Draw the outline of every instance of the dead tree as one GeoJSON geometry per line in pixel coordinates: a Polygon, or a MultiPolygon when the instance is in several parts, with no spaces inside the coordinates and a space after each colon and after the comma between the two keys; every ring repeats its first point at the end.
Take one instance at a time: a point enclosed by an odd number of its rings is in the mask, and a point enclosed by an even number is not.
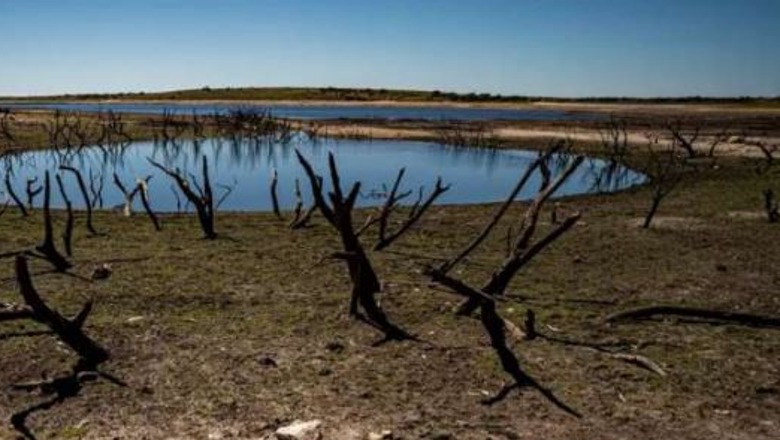
{"type": "Polygon", "coordinates": [[[652,190],[651,203],[645,215],[642,225],[644,229],[650,228],[653,219],[661,203],[679,184],[684,174],[685,168],[685,159],[679,156],[674,145],[670,147],[662,147],[656,144],[651,143],[647,148],[646,156],[639,168],[648,178],[652,190]]]}
{"type": "Polygon", "coordinates": [[[398,206],[398,202],[410,195],[410,191],[398,193],[399,187],[406,169],[401,167],[391,190],[377,217],[378,227],[378,240],[374,246],[374,251],[379,251],[386,248],[402,235],[408,231],[424,214],[432,205],[436,199],[449,189],[449,185],[443,185],[441,178],[438,178],[433,189],[424,202],[422,188],[420,189],[418,198],[416,202],[411,208],[406,218],[394,232],[388,232],[388,223],[392,212],[396,210],[398,206]]]}
{"type": "Polygon", "coordinates": [[[31,179],[26,179],[26,185],[25,187],[27,199],[27,206],[29,210],[34,210],[34,202],[35,198],[42,192],[43,188],[42,186],[34,186],[39,181],[37,176],[31,179]]]}
{"type": "Polygon", "coordinates": [[[180,190],[185,196],[189,202],[195,206],[201,228],[206,239],[214,239],[218,236],[215,230],[215,214],[213,194],[208,171],[208,163],[205,154],[202,160],[202,188],[193,177],[192,185],[186,177],[181,174],[180,169],[170,169],[154,161],[150,158],[146,158],[153,166],[159,169],[174,180],[180,190]],[[195,191],[191,188],[195,185],[195,191]]]}
{"type": "Polygon", "coordinates": [[[152,178],[151,174],[144,179],[138,179],[137,183],[136,190],[140,195],[141,201],[145,211],[152,222],[154,226],[157,231],[161,231],[162,227],[160,222],[158,218],[152,209],[149,199],[148,182],[152,178]]]}
{"type": "Polygon", "coordinates": [[[157,129],[154,135],[156,139],[160,139],[164,142],[174,142],[185,133],[189,125],[186,121],[182,121],[181,119],[176,117],[172,111],[164,109],[161,118],[152,120],[157,129]]]}
{"type": "Polygon", "coordinates": [[[54,266],[57,271],[64,272],[72,266],[61,253],[57,249],[54,243],[52,219],[50,209],[50,182],[48,170],[46,171],[44,181],[43,191],[44,193],[43,210],[44,228],[44,237],[43,242],[35,248],[54,266]]]}
{"type": "Polygon", "coordinates": [[[102,208],[104,203],[102,194],[104,186],[104,177],[102,173],[95,175],[94,176],[91,168],[89,171],[89,188],[92,195],[91,204],[97,207],[102,208]]]}
{"type": "Polygon", "coordinates": [[[780,144],[771,144],[761,141],[753,142],[749,144],[759,149],[764,159],[764,166],[758,167],[757,171],[760,175],[768,171],[773,167],[775,159],[775,154],[780,152],[780,144]]]}
{"type": "Polygon", "coordinates": [[[765,210],[767,214],[769,222],[774,223],[780,222],[780,214],[777,200],[775,199],[774,192],[770,189],[768,189],[763,192],[764,198],[764,202],[765,210]]]}
{"type": "Polygon", "coordinates": [[[516,327],[497,313],[496,304],[502,297],[509,284],[516,274],[541,252],[575,225],[580,217],[579,213],[572,214],[536,240],[537,225],[543,205],[582,163],[583,157],[577,157],[570,160],[557,177],[553,180],[549,173],[543,173],[542,185],[519,223],[519,231],[514,240],[509,254],[501,265],[479,289],[472,287],[466,283],[449,275],[450,271],[478,247],[497,225],[511,204],[526,184],[535,170],[550,161],[552,151],[548,151],[528,167],[509,196],[480,233],[459,253],[437,267],[428,267],[424,272],[433,281],[446,287],[454,293],[467,298],[459,308],[459,314],[469,314],[479,309],[481,322],[505,372],[512,377],[514,384],[505,387],[491,403],[501,399],[512,389],[528,386],[535,388],[557,406],[568,413],[578,417],[579,413],[567,405],[525,372],[507,342],[507,331],[516,332],[516,327]]]}
{"type": "Polygon", "coordinates": [[[98,233],[94,227],[92,220],[92,205],[88,191],[81,172],[76,168],[66,165],[60,165],[59,169],[73,173],[76,178],[78,185],[84,201],[86,213],[86,226],[88,231],[93,235],[98,235],[98,233]]]}
{"type": "MultiPolygon", "coordinates": [[[[128,190],[121,180],[116,171],[113,175],[113,182],[122,194],[124,198],[123,211],[123,216],[130,217],[132,214],[132,207],[135,196],[139,194],[141,187],[137,184],[132,190],[128,190]]],[[[138,183],[143,182],[147,183],[153,177],[149,175],[142,179],[138,179],[138,183]]]]}
{"type": "Polygon", "coordinates": [[[13,142],[16,140],[11,130],[11,125],[15,120],[13,114],[7,109],[0,109],[0,137],[8,141],[13,142]]]}
{"type": "Polygon", "coordinates": [[[127,143],[131,142],[132,140],[131,136],[126,131],[126,124],[123,120],[123,117],[121,113],[116,113],[110,110],[109,111],[100,115],[101,123],[103,132],[101,136],[108,144],[113,144],[119,142],[119,141],[127,143]]]}
{"type": "Polygon", "coordinates": [[[278,174],[275,168],[273,171],[270,187],[270,192],[273,210],[274,213],[278,219],[282,218],[279,206],[278,195],[277,191],[278,181],[278,174]]]}
{"type": "Polygon", "coordinates": [[[56,179],[60,193],[66,207],[67,216],[66,225],[62,235],[63,243],[67,256],[72,257],[72,234],[74,223],[74,216],[71,202],[66,192],[60,175],[56,174],[56,179]]]}
{"type": "Polygon", "coordinates": [[[29,214],[27,209],[24,204],[18,196],[14,190],[12,185],[10,181],[10,175],[6,173],[5,180],[5,184],[6,190],[11,198],[19,209],[22,216],[26,218],[29,214]]]}
{"type": "Polygon", "coordinates": [[[399,340],[414,339],[404,330],[392,323],[377,302],[375,297],[381,290],[379,279],[354,227],[352,214],[361,186],[360,182],[355,182],[349,191],[345,194],[342,188],[339,174],[333,154],[329,153],[328,160],[332,189],[327,196],[331,203],[326,202],[322,177],[316,174],[309,162],[296,149],[296,154],[308,178],[315,205],[328,222],[337,230],[341,239],[342,251],[332,254],[334,258],[342,259],[346,262],[352,286],[349,314],[367,323],[382,332],[387,340],[399,340]],[[361,313],[360,308],[365,314],[361,313]]]}
{"type": "Polygon", "coordinates": [[[294,230],[303,228],[307,226],[313,213],[318,208],[315,201],[310,207],[304,211],[303,197],[300,188],[300,183],[298,179],[295,179],[295,190],[296,204],[293,213],[293,218],[289,223],[289,228],[294,230]]]}
{"type": "Polygon", "coordinates": [[[695,147],[695,145],[699,137],[701,129],[699,126],[694,127],[692,133],[684,133],[682,127],[682,123],[678,121],[677,123],[667,122],[666,127],[669,133],[672,137],[673,144],[678,148],[682,149],[687,154],[688,158],[694,158],[698,156],[698,152],[695,147]]]}
{"type": "Polygon", "coordinates": [[[102,377],[120,385],[124,384],[106,373],[99,371],[99,366],[108,360],[110,356],[109,352],[84,332],[83,327],[92,309],[92,302],[87,302],[73,319],[66,318],[57,311],[49,307],[34,288],[25,257],[20,255],[16,257],[15,267],[18,284],[25,305],[6,306],[0,309],[0,321],[19,320],[31,320],[44,325],[79,357],[69,374],[51,379],[15,384],[12,389],[27,391],[39,391],[43,394],[55,396],[49,399],[13,414],[10,420],[15,429],[28,439],[35,439],[34,435],[26,425],[26,420],[32,413],[50,408],[78,394],[85,383],[102,377]]]}

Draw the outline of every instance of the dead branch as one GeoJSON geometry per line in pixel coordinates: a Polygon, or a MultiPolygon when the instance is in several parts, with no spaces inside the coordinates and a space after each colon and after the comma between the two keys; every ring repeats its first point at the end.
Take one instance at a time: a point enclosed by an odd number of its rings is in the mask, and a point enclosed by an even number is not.
{"type": "Polygon", "coordinates": [[[48,171],[46,171],[44,181],[44,198],[43,207],[44,229],[44,241],[36,248],[49,262],[53,264],[57,271],[64,272],[72,266],[65,257],[60,254],[54,243],[52,221],[50,210],[50,181],[48,171]]]}
{"type": "Polygon", "coordinates": [[[161,231],[162,227],[160,222],[158,218],[152,209],[149,199],[148,182],[153,176],[150,175],[143,179],[138,179],[136,189],[135,191],[140,194],[141,201],[145,211],[152,222],[154,226],[157,231],[161,231]]]}
{"type": "Polygon", "coordinates": [[[215,230],[215,213],[213,195],[208,172],[208,162],[205,154],[202,159],[202,178],[203,182],[202,189],[194,177],[191,183],[178,169],[174,170],[166,167],[154,161],[150,158],[146,158],[153,166],[159,169],[174,180],[180,191],[184,194],[188,201],[195,206],[201,228],[204,233],[204,238],[209,239],[214,239],[218,236],[215,230]],[[195,186],[198,192],[193,191],[191,185],[195,186]]]}
{"type": "Polygon", "coordinates": [[[89,171],[89,188],[92,195],[91,204],[97,207],[102,208],[104,203],[102,194],[104,186],[104,177],[102,173],[95,175],[94,176],[91,168],[89,171]]]}
{"type": "Polygon", "coordinates": [[[5,184],[6,190],[11,198],[19,209],[23,217],[27,217],[29,214],[27,209],[24,204],[15,192],[12,185],[10,181],[10,175],[6,173],[5,180],[5,184]]]}
{"type": "Polygon", "coordinates": [[[51,330],[82,359],[89,365],[96,366],[109,359],[109,353],[84,333],[82,328],[92,308],[92,302],[87,302],[77,316],[70,320],[65,318],[56,311],[48,307],[35,290],[29,272],[26,258],[22,256],[16,256],[16,272],[20,291],[25,303],[32,311],[35,320],[47,326],[51,330]]]}
{"type": "Polygon", "coordinates": [[[660,316],[672,316],[690,318],[696,318],[706,320],[730,323],[754,327],[780,327],[780,317],[767,316],[744,313],[714,310],[708,309],[678,306],[653,305],[624,311],[612,314],[605,318],[605,322],[614,323],[622,321],[633,320],[651,319],[660,316]]]}
{"type": "Polygon", "coordinates": [[[418,203],[412,207],[406,220],[402,222],[396,231],[388,233],[388,225],[389,217],[396,208],[399,201],[408,196],[412,192],[406,192],[398,195],[398,189],[406,168],[402,168],[399,172],[395,181],[393,187],[380,211],[378,218],[379,228],[379,238],[373,248],[376,251],[383,250],[411,228],[425,213],[430,207],[436,199],[449,189],[449,185],[443,185],[441,178],[437,178],[434,188],[422,204],[418,203]]]}
{"type": "Polygon", "coordinates": [[[94,227],[92,221],[92,206],[85,182],[80,171],[76,168],[66,165],[60,165],[59,169],[71,172],[75,176],[85,204],[86,216],[86,227],[89,232],[94,235],[98,235],[98,233],[94,227]]]}
{"type": "Polygon", "coordinates": [[[37,176],[31,179],[26,179],[26,184],[25,188],[27,197],[27,205],[28,209],[33,210],[34,208],[34,198],[42,192],[43,188],[42,186],[34,187],[38,180],[37,176]]]}
{"type": "Polygon", "coordinates": [[[61,196],[66,206],[67,217],[66,224],[62,237],[67,256],[72,257],[72,234],[74,223],[74,216],[71,202],[66,192],[60,175],[56,174],[55,176],[61,196]]]}
{"type": "MultiPolygon", "coordinates": [[[[129,217],[132,215],[132,206],[135,195],[138,194],[139,189],[137,185],[132,191],[128,191],[124,184],[121,181],[117,173],[115,171],[113,174],[113,181],[115,185],[120,191],[123,194],[124,200],[123,212],[124,216],[129,217]]],[[[148,176],[146,180],[147,180],[152,176],[148,176]]]]}
{"type": "MultiPolygon", "coordinates": [[[[434,282],[444,285],[454,293],[466,297],[467,301],[460,306],[459,313],[469,314],[478,308],[480,312],[480,319],[503,369],[515,381],[508,389],[530,386],[536,389],[555,405],[570,414],[580,418],[579,413],[559,399],[548,389],[544,387],[523,371],[516,356],[508,345],[507,331],[519,337],[536,335],[533,315],[528,316],[524,335],[512,324],[500,316],[496,309],[496,300],[500,298],[517,272],[576,223],[579,219],[579,214],[572,215],[539,239],[535,240],[536,228],[542,206],[582,163],[582,156],[566,162],[558,177],[554,181],[548,173],[549,167],[543,173],[541,186],[534,200],[527,210],[520,223],[520,231],[511,248],[510,253],[503,263],[491,276],[482,289],[476,289],[446,274],[458,263],[470,254],[491,231],[506,211],[507,207],[520,191],[527,181],[531,171],[526,170],[513,191],[483,231],[467,245],[464,250],[437,268],[427,267],[424,272],[434,282]]],[[[546,154],[528,167],[532,170],[542,165],[543,160],[545,167],[552,155],[546,154]]],[[[496,399],[501,399],[509,393],[506,387],[496,399]]],[[[497,400],[491,399],[491,404],[497,400]]]]}
{"type": "Polygon", "coordinates": [[[651,142],[647,147],[647,155],[644,163],[638,167],[649,179],[652,190],[651,204],[646,214],[642,227],[647,230],[651,225],[653,219],[662,201],[675,189],[682,179],[685,169],[685,161],[676,152],[674,145],[670,148],[662,148],[651,142]]]}
{"type": "Polygon", "coordinates": [[[295,189],[296,205],[294,209],[294,218],[288,223],[289,228],[294,230],[303,228],[307,226],[313,213],[318,208],[315,202],[305,211],[303,209],[303,198],[301,193],[299,180],[295,178],[295,189]]]}
{"type": "Polygon", "coordinates": [[[276,169],[274,169],[272,175],[270,186],[270,192],[272,203],[274,213],[278,219],[283,219],[280,211],[277,191],[278,179],[278,174],[276,169]]]}
{"type": "Polygon", "coordinates": [[[774,193],[771,189],[767,189],[763,192],[764,200],[764,205],[767,215],[769,223],[775,223],[780,222],[780,214],[779,209],[778,202],[775,198],[774,193]]]}
{"type": "Polygon", "coordinates": [[[378,304],[375,297],[381,290],[381,285],[375,271],[353,226],[352,212],[360,190],[361,182],[355,182],[347,193],[343,192],[339,174],[333,154],[329,154],[328,163],[333,190],[328,195],[331,204],[326,202],[322,185],[323,179],[315,173],[309,162],[296,149],[296,155],[308,178],[315,204],[324,217],[337,231],[341,239],[343,252],[338,255],[346,262],[352,286],[352,291],[349,310],[350,315],[367,323],[383,332],[386,340],[397,340],[414,339],[410,334],[390,322],[387,316],[378,304]],[[360,312],[359,307],[365,312],[365,316],[360,312]]]}

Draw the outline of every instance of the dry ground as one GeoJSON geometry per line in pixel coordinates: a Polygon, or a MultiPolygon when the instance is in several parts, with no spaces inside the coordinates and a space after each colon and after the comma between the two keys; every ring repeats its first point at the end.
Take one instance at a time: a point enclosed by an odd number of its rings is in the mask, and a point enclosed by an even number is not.
{"type": "MultiPolygon", "coordinates": [[[[778,176],[756,176],[751,167],[730,159],[682,187],[661,209],[659,227],[643,231],[632,224],[648,203],[646,190],[566,200],[565,209],[583,209],[585,220],[517,278],[513,291],[531,298],[504,306],[503,314],[519,322],[526,306],[536,309],[542,323],[573,339],[624,343],[624,350],[654,358],[669,374],[665,378],[587,349],[541,341],[516,343],[526,369],[586,415],[582,421],[563,414],[533,391],[513,395],[491,408],[479,404],[485,393],[497,390],[505,380],[477,321],[451,315],[456,298],[428,286],[418,269],[432,257],[446,255],[465,243],[490,215],[491,206],[438,207],[391,252],[375,255],[385,286],[383,305],[395,321],[422,338],[420,343],[391,343],[372,348],[378,336],[372,329],[346,318],[347,280],[341,264],[317,262],[338,244],[332,230],[319,218],[309,230],[291,231],[268,214],[224,214],[217,226],[223,239],[202,241],[193,217],[166,217],[162,233],[155,233],[144,217],[123,218],[100,212],[96,223],[105,236],[86,238],[81,222],[75,246],[76,273],[87,276],[97,263],[111,262],[114,274],[107,280],[91,282],[49,273],[44,263],[34,263],[38,290],[64,311],[75,312],[85,297],[96,298],[96,309],[87,330],[114,353],[106,369],[129,383],[126,389],[101,382],[87,386],[80,396],[29,419],[41,438],[262,438],[279,425],[297,418],[322,418],[328,438],[359,438],[370,431],[392,430],[398,438],[686,438],[777,439],[780,402],[780,338],[777,330],[707,325],[669,321],[606,326],[600,320],[610,312],[648,303],[671,303],[780,315],[779,228],[760,218],[730,214],[758,210],[760,189],[769,182],[780,187],[778,176]]],[[[2,324],[1,386],[63,372],[73,359],[48,336],[19,336],[40,327],[34,325],[2,324]]],[[[38,215],[25,219],[9,211],[0,220],[0,253],[32,247],[42,234],[38,215]]],[[[461,270],[464,278],[480,281],[501,258],[504,240],[496,238],[461,270]]],[[[38,401],[41,397],[7,391],[0,398],[0,419],[8,421],[12,412],[38,401]]],[[[4,302],[17,301],[10,260],[3,260],[0,289],[4,302]]],[[[0,431],[3,438],[14,436],[6,421],[0,431]]]]}
{"type": "MultiPolygon", "coordinates": [[[[87,237],[80,216],[75,243],[74,273],[87,277],[97,264],[110,263],[114,272],[109,279],[95,282],[50,273],[46,263],[34,261],[34,281],[41,294],[63,311],[74,314],[86,297],[97,303],[86,329],[114,355],[104,368],[129,384],[125,389],[102,381],[87,385],[79,396],[28,419],[39,438],[123,438],[261,439],[292,419],[323,419],[325,439],[357,439],[387,429],[403,439],[637,439],[780,439],[780,330],[702,324],[678,320],[606,325],[602,319],[612,312],[654,303],[691,305],[780,316],[780,228],[761,217],[761,190],[771,186],[780,192],[780,173],[757,174],[751,158],[724,158],[688,177],[661,207],[656,228],[644,231],[635,226],[649,203],[649,189],[642,188],[612,195],[567,198],[562,209],[583,211],[583,221],[519,274],[511,290],[518,300],[502,305],[501,314],[518,323],[529,306],[537,312],[543,332],[581,341],[611,342],[625,352],[645,355],[659,363],[669,375],[661,376],[586,348],[540,340],[514,343],[526,370],[586,416],[581,421],[564,414],[532,390],[516,393],[490,408],[479,401],[500,388],[506,380],[477,321],[452,315],[457,298],[428,284],[420,274],[421,266],[462,247],[491,216],[493,205],[437,207],[390,251],[373,255],[385,289],[382,304],[393,320],[423,340],[372,346],[380,335],[346,316],[349,284],[342,264],[321,259],[339,246],[334,231],[318,216],[307,230],[292,231],[270,214],[223,214],[217,219],[218,241],[202,240],[193,216],[165,216],[163,232],[155,233],[147,219],[100,211],[95,222],[103,236],[87,237]]],[[[12,384],[66,372],[74,358],[50,336],[35,334],[40,325],[3,322],[0,326],[0,438],[15,438],[8,419],[14,412],[40,401],[42,397],[9,389],[12,384]]],[[[26,219],[10,208],[0,219],[0,254],[33,247],[43,234],[39,210],[26,219]]],[[[481,282],[504,256],[504,239],[498,233],[457,274],[470,281],[481,282]]],[[[10,258],[0,259],[0,302],[18,301],[10,258]]],[[[64,214],[57,213],[59,231],[64,214]]]]}

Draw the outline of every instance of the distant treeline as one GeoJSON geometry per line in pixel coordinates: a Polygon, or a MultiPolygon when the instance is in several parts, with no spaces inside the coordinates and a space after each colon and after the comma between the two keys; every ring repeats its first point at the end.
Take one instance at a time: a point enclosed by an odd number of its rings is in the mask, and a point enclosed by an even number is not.
{"type": "Polygon", "coordinates": [[[704,97],[700,96],[639,98],[633,97],[587,97],[573,98],[534,96],[504,95],[484,93],[458,93],[435,90],[431,91],[384,89],[363,88],[365,89],[328,87],[320,88],[230,88],[219,88],[204,87],[197,89],[192,89],[149,93],[141,92],[94,94],[70,94],[51,96],[36,96],[7,98],[17,100],[181,100],[280,100],[303,101],[312,100],[366,102],[375,101],[484,103],[578,102],[587,103],[690,103],[780,105],[780,96],[772,97],[704,97]]]}

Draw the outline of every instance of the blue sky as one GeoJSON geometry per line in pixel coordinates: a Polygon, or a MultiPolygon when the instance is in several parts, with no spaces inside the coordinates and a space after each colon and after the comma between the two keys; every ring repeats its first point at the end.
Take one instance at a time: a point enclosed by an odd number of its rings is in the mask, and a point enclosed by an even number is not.
{"type": "Polygon", "coordinates": [[[0,95],[167,90],[206,86],[318,86],[435,89],[448,91],[557,96],[704,96],[780,95],[780,0],[283,0],[0,0],[0,95]]]}

